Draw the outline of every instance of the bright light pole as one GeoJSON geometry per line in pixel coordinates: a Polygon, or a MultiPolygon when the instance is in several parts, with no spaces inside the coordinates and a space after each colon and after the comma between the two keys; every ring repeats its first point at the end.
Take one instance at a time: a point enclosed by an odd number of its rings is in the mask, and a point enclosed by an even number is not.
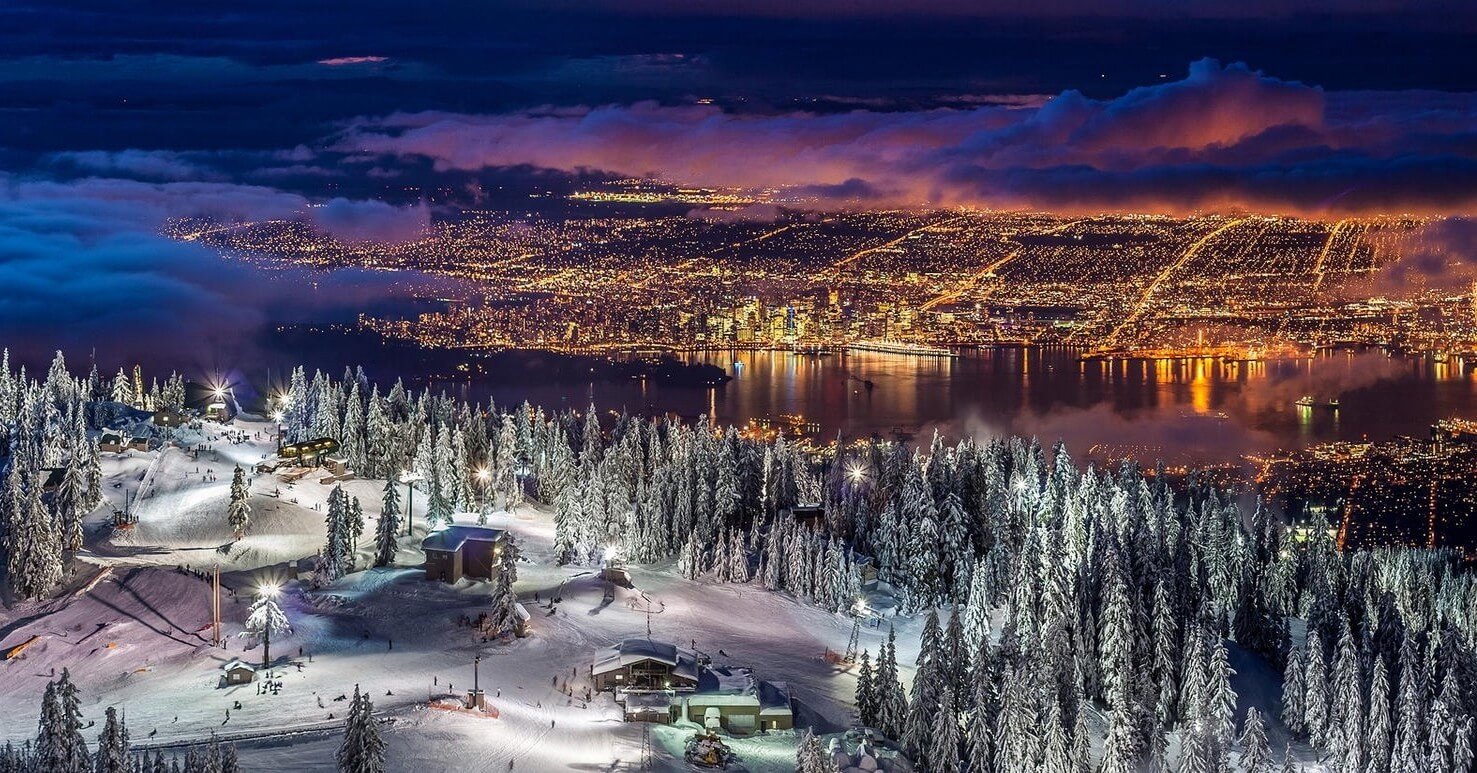
{"type": "Polygon", "coordinates": [[[278,427],[278,448],[279,452],[284,444],[286,425],[285,427],[286,410],[291,408],[290,394],[280,391],[273,395],[270,405],[275,403],[275,410],[273,418],[278,427]]]}
{"type": "Polygon", "coordinates": [[[283,447],[283,443],[285,428],[283,421],[285,417],[283,411],[278,410],[273,413],[272,417],[275,425],[277,437],[277,449],[280,454],[283,447]]]}
{"type": "Polygon", "coordinates": [[[478,490],[479,502],[479,507],[485,503],[487,497],[487,493],[488,484],[491,478],[491,471],[485,466],[476,470],[475,477],[479,484],[478,490]]]}
{"type": "Polygon", "coordinates": [[[414,519],[413,506],[414,482],[424,479],[423,475],[414,472],[410,470],[406,470],[401,473],[399,480],[407,485],[407,498],[406,521],[407,529],[406,536],[411,536],[413,532],[413,523],[414,519]]]}
{"type": "MultiPolygon", "coordinates": [[[[272,626],[270,624],[263,626],[262,637],[263,635],[263,661],[264,667],[270,667],[270,635],[272,626]]],[[[279,587],[273,583],[269,583],[259,587],[259,594],[263,597],[269,599],[275,599],[279,593],[279,587]]]]}

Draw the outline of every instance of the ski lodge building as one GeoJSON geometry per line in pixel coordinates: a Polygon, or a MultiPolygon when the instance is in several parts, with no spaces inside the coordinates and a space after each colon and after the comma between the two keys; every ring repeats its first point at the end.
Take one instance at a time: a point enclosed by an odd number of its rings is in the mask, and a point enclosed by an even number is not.
{"type": "Polygon", "coordinates": [[[692,690],[698,685],[698,657],[693,651],[680,648],[672,644],[643,638],[631,638],[605,649],[594,658],[590,673],[596,690],[660,691],[673,690],[692,690]]]}
{"type": "Polygon", "coordinates": [[[296,466],[307,467],[317,467],[324,458],[338,451],[340,447],[339,441],[332,438],[319,438],[306,441],[284,445],[279,449],[277,454],[282,460],[289,461],[296,466]]]}
{"type": "Polygon", "coordinates": [[[507,535],[504,530],[474,525],[453,524],[428,536],[422,543],[425,559],[426,579],[455,583],[464,577],[491,580],[500,562],[507,535]]]}
{"type": "Polygon", "coordinates": [[[664,724],[687,720],[711,730],[721,729],[736,735],[795,727],[791,697],[786,683],[757,680],[750,669],[734,667],[711,667],[704,656],[669,643],[633,637],[597,653],[590,668],[591,680],[598,691],[614,691],[628,722],[655,722],[664,724]]]}

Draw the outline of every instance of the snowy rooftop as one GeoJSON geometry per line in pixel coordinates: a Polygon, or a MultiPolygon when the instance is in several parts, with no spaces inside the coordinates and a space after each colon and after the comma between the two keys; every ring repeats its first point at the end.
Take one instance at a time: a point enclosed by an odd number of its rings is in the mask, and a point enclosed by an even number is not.
{"type": "Polygon", "coordinates": [[[755,680],[750,669],[735,667],[717,667],[704,670],[699,680],[698,691],[703,693],[722,694],[756,694],[755,680]]]}
{"type": "Polygon", "coordinates": [[[599,652],[594,659],[591,673],[598,674],[608,673],[630,664],[649,660],[665,664],[672,668],[674,674],[694,680],[698,680],[697,656],[691,651],[680,648],[673,644],[645,638],[630,638],[599,652]]]}
{"type": "Polygon", "coordinates": [[[786,682],[769,682],[756,679],[750,669],[737,667],[717,667],[704,670],[697,689],[689,702],[704,705],[750,705],[759,704],[762,713],[790,713],[790,696],[786,682]]]}
{"type": "Polygon", "coordinates": [[[788,714],[792,711],[790,690],[787,683],[782,681],[773,682],[767,681],[759,681],[759,695],[761,707],[761,716],[777,712],[782,712],[788,714]]]}
{"type": "Polygon", "coordinates": [[[474,525],[451,525],[445,529],[434,533],[427,537],[422,543],[422,550],[457,551],[466,541],[474,541],[495,542],[501,540],[504,534],[504,530],[474,525]]]}

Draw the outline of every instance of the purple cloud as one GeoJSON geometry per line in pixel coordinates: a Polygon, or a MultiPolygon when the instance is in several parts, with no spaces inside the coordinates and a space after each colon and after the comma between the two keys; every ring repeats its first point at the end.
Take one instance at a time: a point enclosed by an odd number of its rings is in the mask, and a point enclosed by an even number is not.
{"type": "Polygon", "coordinates": [[[1209,59],[1193,63],[1183,79],[1135,89],[1115,99],[1094,101],[1072,90],[1038,105],[894,112],[736,114],[711,106],[669,106],[646,102],[623,106],[546,109],[499,115],[472,115],[432,112],[359,120],[336,143],[341,152],[428,159],[441,169],[471,170],[518,166],[650,176],[689,185],[781,188],[835,205],[866,195],[872,202],[905,205],[966,205],[1075,211],[1150,211],[1175,213],[1234,209],[1322,216],[1371,213],[1460,214],[1477,211],[1477,95],[1338,93],[1265,75],[1240,64],[1224,65],[1209,59]]]}

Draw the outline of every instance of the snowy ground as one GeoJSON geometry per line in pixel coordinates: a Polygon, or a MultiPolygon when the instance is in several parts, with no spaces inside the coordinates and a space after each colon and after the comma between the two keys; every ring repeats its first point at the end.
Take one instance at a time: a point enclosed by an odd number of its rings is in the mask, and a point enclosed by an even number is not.
{"type": "MultiPolygon", "coordinates": [[[[486,610],[490,586],[476,581],[450,586],[421,579],[421,528],[403,541],[397,568],[357,572],[318,592],[295,582],[294,560],[316,553],[324,540],[323,511],[331,486],[320,483],[321,472],[288,486],[272,475],[251,475],[252,519],[246,538],[234,543],[224,518],[232,468],[249,469],[274,448],[266,425],[237,422],[249,441],[233,444],[208,431],[205,452],[177,450],[104,456],[106,503],[89,519],[89,541],[61,598],[0,612],[0,647],[8,649],[39,636],[21,658],[0,664],[0,739],[19,741],[33,734],[44,683],[66,666],[82,688],[84,719],[95,720],[109,704],[124,708],[137,745],[198,742],[213,733],[238,739],[247,769],[330,770],[346,702],[334,700],[361,685],[385,717],[392,770],[441,770],[605,770],[642,768],[642,727],[624,723],[609,696],[581,701],[591,654],[621,638],[645,634],[696,646],[721,663],[749,666],[762,678],[790,682],[803,719],[828,732],[845,728],[855,679],[822,659],[826,648],[845,649],[850,622],[751,585],[716,586],[681,580],[669,566],[631,569],[635,590],[619,588],[610,603],[589,567],[555,567],[550,559],[553,533],[549,514],[530,507],[495,516],[494,524],[512,529],[525,551],[517,590],[534,616],[532,637],[485,645],[457,620],[486,610]],[[258,662],[262,652],[238,637],[251,589],[264,582],[287,582],[283,604],[295,632],[272,646],[281,693],[260,695],[255,685],[221,687],[219,666],[234,656],[258,662]],[[472,683],[472,658],[482,653],[480,676],[496,718],[432,707],[436,699],[464,692],[472,683]],[[227,589],[224,601],[225,647],[210,646],[210,586],[207,573],[218,564],[227,589]],[[127,498],[139,524],[115,533],[103,522],[127,498]],[[559,687],[567,680],[579,697],[569,698],[559,687]],[[101,567],[111,570],[89,590],[101,567]],[[547,603],[562,587],[561,604],[547,603]]],[[[733,741],[748,770],[793,770],[795,733],[777,733],[733,741]]],[[[650,727],[655,767],[687,768],[677,758],[691,727],[650,727]]],[[[353,480],[344,487],[363,503],[373,533],[383,482],[353,480]]],[[[910,661],[918,624],[909,621],[899,635],[901,648],[910,661]]],[[[865,630],[862,643],[875,651],[885,631],[865,630]]]]}
{"type": "MultiPolygon", "coordinates": [[[[53,673],[68,667],[82,690],[84,720],[98,720],[108,705],[121,707],[138,746],[182,744],[219,736],[236,739],[246,770],[331,770],[347,700],[357,683],[383,715],[391,770],[644,770],[643,726],[624,722],[610,697],[598,694],[588,706],[582,699],[591,654],[624,637],[646,634],[698,648],[719,664],[748,666],[762,679],[787,681],[798,704],[798,724],[813,724],[819,732],[840,732],[849,722],[855,677],[824,660],[825,650],[845,650],[851,622],[752,585],[713,585],[682,580],[669,566],[631,568],[634,590],[617,588],[613,602],[604,602],[604,586],[587,567],[556,567],[551,560],[553,530],[549,513],[530,507],[496,515],[493,524],[513,530],[525,552],[517,592],[533,614],[533,635],[524,639],[484,644],[457,621],[488,608],[489,584],[465,581],[457,587],[424,581],[419,570],[424,498],[416,497],[417,534],[402,541],[396,568],[359,571],[318,592],[296,582],[293,561],[317,553],[324,539],[323,511],[330,489],[318,473],[286,486],[273,475],[252,475],[251,466],[273,450],[269,425],[237,421],[247,442],[224,441],[219,426],[207,425],[206,450],[104,455],[106,503],[89,518],[88,545],[71,571],[68,594],[0,612],[0,650],[37,638],[21,658],[0,663],[0,740],[20,741],[34,734],[42,689],[53,673]],[[260,694],[256,685],[222,687],[220,665],[235,656],[259,663],[262,651],[238,636],[252,589],[265,582],[285,583],[283,606],[295,631],[272,645],[280,694],[260,694]],[[239,463],[251,475],[252,517],[246,538],[233,543],[225,515],[232,469],[239,463]],[[471,687],[473,656],[481,654],[480,680],[496,716],[447,709],[450,697],[471,687]],[[223,604],[225,647],[211,647],[209,571],[219,564],[227,589],[223,604]],[[135,529],[114,533],[104,522],[126,496],[139,520],[135,529]],[[560,690],[567,680],[577,697],[560,690]]],[[[787,731],[731,741],[746,771],[793,771],[797,735],[787,731]]],[[[647,726],[652,769],[687,770],[680,752],[693,727],[647,726]]],[[[1243,704],[1275,709],[1277,677],[1243,656],[1235,662],[1243,704]]],[[[352,480],[344,488],[362,501],[372,535],[384,483],[352,480]]],[[[921,619],[898,619],[899,660],[907,666],[915,658],[921,619]]],[[[862,646],[876,653],[887,629],[863,628],[862,646]]]]}

